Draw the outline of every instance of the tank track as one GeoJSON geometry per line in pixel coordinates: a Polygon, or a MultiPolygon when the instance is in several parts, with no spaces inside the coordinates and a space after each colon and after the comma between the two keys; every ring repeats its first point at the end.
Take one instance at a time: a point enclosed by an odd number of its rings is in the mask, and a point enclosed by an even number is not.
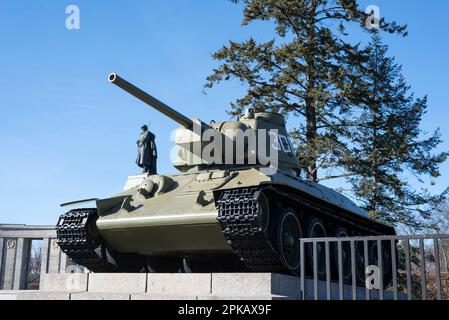
{"type": "Polygon", "coordinates": [[[278,255],[268,236],[263,230],[259,218],[259,210],[258,199],[259,193],[263,191],[267,194],[281,200],[284,204],[300,210],[304,208],[310,209],[318,215],[324,218],[330,219],[337,223],[346,225],[366,235],[378,235],[383,233],[379,230],[375,230],[367,226],[358,225],[352,221],[334,214],[333,211],[310,200],[281,190],[273,186],[267,186],[265,187],[259,187],[225,190],[218,197],[218,219],[223,233],[234,252],[244,264],[249,269],[256,272],[288,272],[278,255]]]}
{"type": "Polygon", "coordinates": [[[261,226],[260,220],[258,219],[259,213],[258,196],[261,189],[257,187],[253,188],[235,189],[224,191],[218,201],[218,218],[223,233],[227,239],[228,243],[247,268],[256,272],[286,272],[286,269],[261,226]]]}
{"type": "Polygon", "coordinates": [[[108,262],[107,255],[105,248],[100,241],[92,237],[88,230],[88,223],[91,219],[95,219],[97,213],[96,209],[79,209],[72,210],[60,216],[56,229],[58,243],[62,251],[71,259],[76,263],[88,269],[93,272],[118,272],[116,266],[108,262]]]}

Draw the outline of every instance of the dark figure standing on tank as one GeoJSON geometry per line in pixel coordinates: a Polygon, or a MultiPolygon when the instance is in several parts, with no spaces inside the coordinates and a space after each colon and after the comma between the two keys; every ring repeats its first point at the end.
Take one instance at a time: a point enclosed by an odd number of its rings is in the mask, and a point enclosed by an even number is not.
{"type": "Polygon", "coordinates": [[[157,174],[157,150],[155,140],[155,135],[149,131],[147,125],[143,125],[141,128],[142,131],[137,142],[138,148],[138,153],[136,163],[139,167],[144,168],[143,173],[147,173],[148,175],[152,175],[157,174]]]}

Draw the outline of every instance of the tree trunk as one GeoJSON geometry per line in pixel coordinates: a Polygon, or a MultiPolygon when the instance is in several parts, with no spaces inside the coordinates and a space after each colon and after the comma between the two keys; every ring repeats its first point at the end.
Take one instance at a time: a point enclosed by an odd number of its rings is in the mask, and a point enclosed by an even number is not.
{"type": "MultiPolygon", "coordinates": [[[[307,85],[306,108],[306,131],[308,168],[307,169],[307,178],[311,181],[318,182],[316,141],[317,135],[317,119],[315,102],[312,93],[315,88],[315,67],[314,63],[315,57],[311,54],[306,56],[306,60],[308,68],[307,75],[307,85]]],[[[315,38],[315,29],[314,31],[317,3],[313,0],[311,13],[309,18],[310,22],[310,27],[307,31],[307,40],[309,45],[312,46],[315,38]]]]}
{"type": "Polygon", "coordinates": [[[378,186],[380,182],[379,175],[379,164],[377,160],[378,158],[378,145],[379,141],[378,134],[378,123],[377,116],[380,111],[380,102],[377,98],[377,94],[379,89],[377,79],[379,66],[378,60],[376,55],[374,75],[373,91],[372,94],[374,104],[371,109],[372,113],[372,152],[371,156],[373,181],[372,190],[372,195],[370,203],[371,209],[377,217],[377,210],[379,203],[378,190],[378,186]]]}
{"type": "Polygon", "coordinates": [[[316,111],[312,99],[308,98],[307,100],[306,107],[307,124],[306,131],[306,136],[308,147],[307,149],[309,154],[308,156],[309,160],[309,165],[307,169],[307,178],[312,181],[316,182],[318,180],[316,163],[317,161],[317,156],[315,143],[317,134],[316,115],[316,111]]]}

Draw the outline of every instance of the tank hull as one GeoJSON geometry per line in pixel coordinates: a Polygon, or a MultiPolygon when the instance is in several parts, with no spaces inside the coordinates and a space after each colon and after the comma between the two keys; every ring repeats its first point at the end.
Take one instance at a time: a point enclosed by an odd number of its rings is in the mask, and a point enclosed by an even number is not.
{"type": "Polygon", "coordinates": [[[184,174],[168,176],[176,187],[171,191],[148,198],[136,196],[138,192],[138,186],[126,191],[112,198],[104,199],[97,202],[99,217],[96,223],[99,232],[114,249],[121,252],[137,253],[144,255],[187,255],[221,253],[226,254],[234,252],[224,234],[219,222],[217,202],[222,192],[229,190],[259,187],[276,187],[284,190],[288,193],[304,196],[311,201],[324,204],[335,209],[336,215],[355,221],[359,225],[365,224],[373,234],[391,233],[392,230],[368,218],[360,209],[337,193],[322,186],[304,181],[299,181],[281,172],[268,177],[255,168],[251,168],[232,172],[214,171],[198,174],[184,174]],[[242,181],[252,182],[243,184],[242,181]]]}
{"type": "Polygon", "coordinates": [[[181,217],[173,216],[166,219],[149,220],[144,217],[140,218],[128,219],[118,222],[115,220],[103,219],[97,222],[97,226],[101,231],[102,236],[117,250],[121,252],[132,252],[144,255],[187,255],[221,253],[233,253],[221,231],[217,218],[217,211],[208,213],[192,213],[191,216],[186,214],[181,217]],[[171,219],[177,219],[176,223],[171,219]]]}
{"type": "Polygon", "coordinates": [[[393,227],[374,221],[348,199],[328,188],[292,177],[281,171],[269,177],[255,167],[229,171],[215,170],[166,176],[149,176],[144,182],[113,197],[97,200],[97,208],[69,212],[61,217],[57,227],[58,239],[61,247],[73,260],[95,272],[176,272],[182,270],[191,272],[248,271],[299,274],[299,265],[288,261],[298,261],[299,238],[382,235],[396,234],[393,227]],[[324,233],[314,233],[313,226],[321,227],[324,233]],[[290,238],[281,238],[285,230],[290,238]],[[141,192],[145,188],[152,192],[141,192]],[[291,231],[296,225],[296,233],[291,231]],[[292,257],[285,256],[294,252],[292,257]]]}

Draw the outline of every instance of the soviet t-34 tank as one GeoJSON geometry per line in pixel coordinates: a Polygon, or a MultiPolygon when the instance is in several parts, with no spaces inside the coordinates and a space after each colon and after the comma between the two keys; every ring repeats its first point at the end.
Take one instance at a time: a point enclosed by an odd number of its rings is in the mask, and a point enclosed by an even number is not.
{"type": "MultiPolygon", "coordinates": [[[[229,271],[276,272],[298,274],[300,266],[300,238],[340,237],[395,234],[394,228],[372,220],[368,214],[342,195],[322,185],[304,180],[300,176],[300,166],[292,148],[282,115],[273,113],[256,113],[249,109],[239,120],[207,124],[197,119],[189,119],[115,74],[111,74],[108,80],[178,123],[182,126],[176,131],[177,157],[173,164],[180,173],[168,175],[153,175],[146,177],[137,185],[110,198],[96,200],[95,208],[71,210],[61,216],[57,225],[57,234],[60,247],[72,260],[94,272],[192,272],[229,271]],[[251,147],[249,130],[261,132],[268,137],[265,141],[271,151],[277,151],[275,171],[272,163],[264,163],[258,158],[250,164],[249,159],[257,150],[251,147]],[[214,161],[205,158],[205,152],[210,141],[220,142],[224,145],[232,146],[231,150],[206,152],[214,161]],[[243,142],[244,156],[239,155],[237,141],[243,142]],[[235,132],[244,133],[243,141],[235,132]],[[206,140],[204,135],[215,136],[206,140]]],[[[318,272],[320,276],[325,273],[324,250],[318,243],[318,272]]],[[[377,259],[376,241],[370,248],[370,263],[377,259]]],[[[346,264],[350,256],[343,247],[343,263],[346,264]]],[[[311,250],[306,246],[305,260],[310,261],[311,250]]],[[[358,260],[365,256],[357,248],[358,260]]],[[[350,268],[345,274],[345,278],[352,276],[350,268]]],[[[332,250],[332,260],[336,259],[336,250],[332,250]]],[[[363,268],[359,276],[364,277],[363,268]]]]}

